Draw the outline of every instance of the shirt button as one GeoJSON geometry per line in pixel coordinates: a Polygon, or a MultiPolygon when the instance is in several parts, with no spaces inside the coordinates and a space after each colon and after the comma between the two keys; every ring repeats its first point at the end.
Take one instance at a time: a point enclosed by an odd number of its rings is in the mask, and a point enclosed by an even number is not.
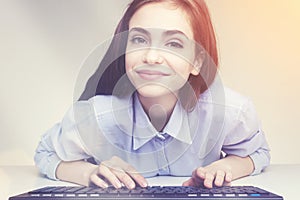
{"type": "Polygon", "coordinates": [[[166,139],[165,136],[162,135],[164,134],[158,133],[156,135],[159,139],[164,140],[166,139]]]}

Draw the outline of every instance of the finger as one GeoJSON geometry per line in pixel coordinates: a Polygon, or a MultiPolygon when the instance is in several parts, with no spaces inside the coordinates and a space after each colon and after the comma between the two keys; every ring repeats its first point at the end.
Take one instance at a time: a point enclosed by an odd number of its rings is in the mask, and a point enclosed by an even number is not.
{"type": "Polygon", "coordinates": [[[112,169],[112,171],[117,177],[121,182],[122,183],[129,189],[131,189],[135,188],[135,184],[131,177],[130,175],[129,177],[129,173],[128,175],[124,170],[120,169],[112,169]]]}
{"type": "MultiPolygon", "coordinates": [[[[148,185],[148,184],[145,178],[131,165],[124,161],[121,158],[117,157],[113,157],[114,161],[118,163],[119,165],[136,183],[142,187],[147,187],[148,185]]],[[[135,183],[134,186],[132,187],[135,187],[135,183]]]]}
{"type": "Polygon", "coordinates": [[[128,164],[127,164],[126,168],[126,172],[132,177],[135,182],[136,180],[136,183],[142,187],[147,187],[148,185],[148,183],[146,179],[139,173],[138,172],[135,168],[128,164]]]}
{"type": "Polygon", "coordinates": [[[194,183],[193,178],[191,178],[189,179],[182,183],[184,184],[181,185],[186,186],[198,186],[194,183]]]}
{"type": "Polygon", "coordinates": [[[218,170],[216,173],[215,178],[215,182],[214,180],[215,185],[219,187],[223,185],[224,180],[225,176],[225,172],[222,170],[218,170]]]}
{"type": "Polygon", "coordinates": [[[205,179],[205,176],[206,172],[205,168],[201,167],[200,167],[196,169],[196,174],[195,175],[203,180],[205,179]]]}
{"type": "Polygon", "coordinates": [[[109,185],[96,174],[92,174],[90,177],[90,181],[97,186],[101,187],[102,188],[107,188],[108,186],[109,185]]]}
{"type": "Polygon", "coordinates": [[[225,182],[229,183],[233,180],[232,179],[233,176],[231,172],[227,172],[225,176],[225,182]]]}
{"type": "Polygon", "coordinates": [[[115,174],[106,166],[104,164],[100,164],[99,168],[98,169],[98,173],[104,177],[116,188],[121,188],[122,186],[121,182],[119,180],[115,174]]]}
{"type": "Polygon", "coordinates": [[[205,177],[204,182],[203,182],[205,187],[210,188],[214,187],[213,186],[213,182],[215,177],[214,176],[211,172],[207,172],[205,175],[205,177]]]}
{"type": "Polygon", "coordinates": [[[199,187],[204,187],[203,181],[204,183],[205,175],[206,171],[205,168],[200,167],[193,171],[192,175],[193,185],[199,187]]]}

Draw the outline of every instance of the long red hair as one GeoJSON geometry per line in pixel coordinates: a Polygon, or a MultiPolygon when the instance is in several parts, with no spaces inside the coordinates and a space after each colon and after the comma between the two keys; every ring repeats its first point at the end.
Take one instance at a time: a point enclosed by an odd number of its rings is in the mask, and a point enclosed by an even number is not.
{"type": "MultiPolygon", "coordinates": [[[[215,35],[208,9],[204,0],[133,0],[129,5],[125,12],[116,29],[111,44],[97,70],[90,78],[83,93],[80,98],[81,100],[90,98],[90,97],[101,94],[112,94],[115,86],[121,77],[126,76],[125,67],[125,56],[127,41],[127,32],[129,28],[129,23],[131,18],[138,9],[145,5],[152,3],[157,3],[166,2],[183,10],[186,14],[193,30],[195,42],[205,50],[204,59],[199,75],[195,76],[191,75],[188,80],[189,88],[192,88],[194,95],[188,95],[185,90],[181,96],[186,99],[182,101],[186,108],[192,108],[195,104],[195,100],[193,100],[193,96],[197,97],[206,90],[210,86],[214,79],[217,71],[218,61],[218,54],[215,35]]],[[[132,87],[130,81],[127,81],[126,87],[132,87]]]]}

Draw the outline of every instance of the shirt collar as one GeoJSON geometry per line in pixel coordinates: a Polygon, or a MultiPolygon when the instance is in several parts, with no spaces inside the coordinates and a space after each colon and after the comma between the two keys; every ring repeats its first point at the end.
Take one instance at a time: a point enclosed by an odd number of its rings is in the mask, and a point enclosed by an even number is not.
{"type": "MultiPolygon", "coordinates": [[[[153,126],[150,121],[141,104],[136,93],[133,98],[133,109],[134,121],[132,133],[133,139],[133,149],[136,150],[138,149],[156,136],[158,132],[153,126]]],[[[192,143],[188,119],[188,115],[184,108],[181,106],[180,102],[177,102],[170,118],[168,122],[163,131],[165,133],[180,141],[188,144],[192,143]]]]}
{"type": "Polygon", "coordinates": [[[191,135],[190,131],[188,114],[186,110],[184,109],[179,101],[177,101],[177,102],[170,118],[169,121],[164,129],[164,133],[166,133],[178,140],[185,143],[190,144],[192,143],[191,135]]]}

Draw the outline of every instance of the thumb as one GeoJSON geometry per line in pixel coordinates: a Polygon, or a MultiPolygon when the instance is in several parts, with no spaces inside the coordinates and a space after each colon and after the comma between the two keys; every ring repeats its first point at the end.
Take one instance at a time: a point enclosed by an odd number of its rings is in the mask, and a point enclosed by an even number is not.
{"type": "Polygon", "coordinates": [[[194,186],[194,182],[192,178],[189,179],[184,182],[183,182],[182,186],[194,186]]]}

